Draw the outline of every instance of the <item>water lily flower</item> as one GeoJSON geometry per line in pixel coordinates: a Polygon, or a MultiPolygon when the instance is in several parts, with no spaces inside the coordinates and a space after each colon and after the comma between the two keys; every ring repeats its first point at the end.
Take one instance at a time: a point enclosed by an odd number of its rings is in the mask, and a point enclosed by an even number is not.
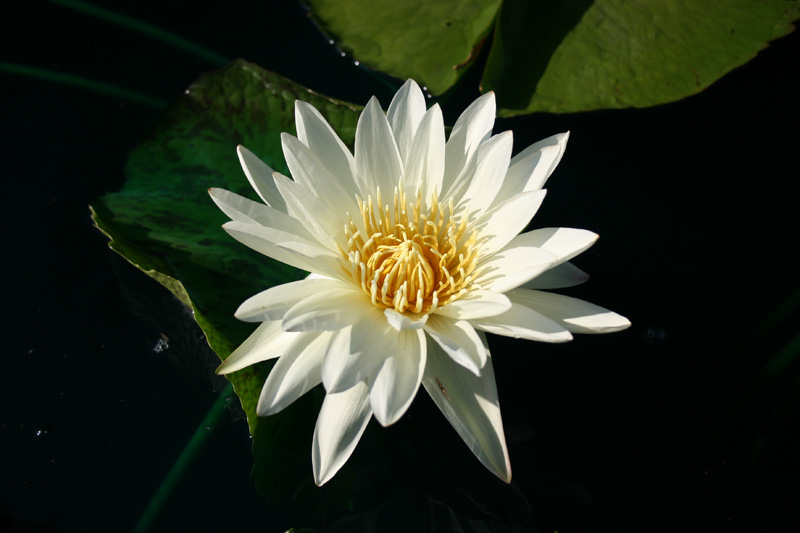
{"type": "Polygon", "coordinates": [[[352,154],[315,107],[298,100],[295,105],[297,138],[284,132],[281,145],[293,180],[271,169],[243,146],[237,150],[245,174],[264,204],[221,189],[210,189],[213,200],[232,220],[222,227],[238,241],[265,255],[311,273],[306,279],[269,288],[243,302],[234,315],[241,320],[261,323],[251,336],[220,365],[220,375],[263,361],[279,357],[264,385],[256,408],[260,417],[277,413],[321,382],[326,392],[313,435],[312,458],[315,483],[322,486],[345,464],[373,415],[385,427],[404,416],[421,384],[479,461],[499,478],[510,483],[511,471],[486,333],[544,342],[568,342],[574,333],[602,333],[621,330],[631,325],[625,317],[581,300],[540,290],[574,286],[586,280],[587,275],[567,261],[593,245],[598,235],[582,229],[548,228],[522,232],[546,196],[543,185],[561,159],[569,134],[559,134],[534,144],[512,158],[512,132],[491,135],[495,116],[494,93],[483,94],[462,113],[447,140],[439,105],[426,109],[425,98],[416,83],[410,80],[396,94],[386,114],[373,96],[360,115],[352,154]]]}

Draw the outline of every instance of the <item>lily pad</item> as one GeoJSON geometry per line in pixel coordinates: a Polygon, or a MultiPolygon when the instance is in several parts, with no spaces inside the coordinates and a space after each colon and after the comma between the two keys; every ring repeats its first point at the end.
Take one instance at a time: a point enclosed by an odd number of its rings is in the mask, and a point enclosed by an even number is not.
{"type": "Polygon", "coordinates": [[[402,79],[413,78],[434,94],[441,94],[454,85],[467,68],[477,57],[483,40],[490,31],[501,2],[497,0],[410,0],[406,1],[378,0],[367,2],[352,0],[307,0],[311,16],[328,36],[335,41],[338,47],[354,56],[359,62],[371,68],[402,79]]]}
{"type": "Polygon", "coordinates": [[[632,2],[625,0],[581,0],[573,2],[531,2],[524,0],[506,0],[499,18],[492,47],[482,81],[482,90],[496,90],[501,116],[541,111],[566,113],[606,108],[644,107],[675,101],[703,90],[728,72],[750,60],[771,41],[792,31],[792,21],[800,17],[800,3],[786,0],[730,0],[726,1],[662,0],[655,2],[632,2]]]}
{"type": "MultiPolygon", "coordinates": [[[[294,103],[297,99],[309,102],[323,113],[345,142],[352,143],[360,107],[322,96],[251,63],[238,60],[222,70],[202,76],[170,105],[130,155],[125,168],[126,182],[120,191],[103,196],[91,205],[94,222],[111,240],[110,247],[170,290],[194,310],[196,319],[215,352],[224,359],[255,327],[235,319],[233,313],[244,299],[271,286],[302,278],[305,273],[265,257],[241,245],[224,232],[221,226],[227,219],[211,200],[207,192],[209,187],[221,187],[257,200],[239,165],[236,150],[238,143],[246,146],[277,170],[286,172],[280,141],[281,131],[294,131],[294,103]]],[[[232,383],[245,411],[253,436],[262,421],[254,411],[269,364],[245,369],[227,376],[232,383]]],[[[307,420],[313,426],[315,412],[307,420]]]]}
{"type": "Polygon", "coordinates": [[[608,108],[645,107],[679,100],[705,89],[728,72],[750,60],[771,41],[789,33],[800,16],[800,3],[796,0],[668,0],[635,3],[625,0],[574,0],[570,1],[504,0],[498,12],[497,2],[417,1],[406,2],[342,0],[309,0],[311,15],[339,46],[361,63],[399,78],[415,77],[437,96],[452,87],[475,58],[493,17],[495,21],[491,45],[481,81],[481,91],[496,91],[500,116],[542,112],[566,113],[608,108]]]}

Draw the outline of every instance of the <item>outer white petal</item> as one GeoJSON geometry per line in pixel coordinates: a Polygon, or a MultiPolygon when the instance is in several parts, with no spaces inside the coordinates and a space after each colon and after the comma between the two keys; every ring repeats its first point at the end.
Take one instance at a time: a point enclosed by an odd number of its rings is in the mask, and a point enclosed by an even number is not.
{"type": "Polygon", "coordinates": [[[481,247],[481,255],[491,255],[501,249],[523,230],[540,206],[546,193],[545,189],[518,194],[495,206],[481,217],[476,224],[480,231],[481,247]]]}
{"type": "Polygon", "coordinates": [[[423,117],[415,134],[410,151],[410,156],[405,158],[404,166],[403,181],[405,192],[413,194],[418,188],[424,205],[428,205],[432,195],[437,195],[441,192],[442,182],[445,166],[445,141],[444,124],[440,107],[435,103],[423,117]]]}
{"type": "Polygon", "coordinates": [[[256,322],[282,319],[286,312],[300,301],[311,296],[315,296],[322,291],[341,288],[343,284],[341,281],[325,278],[311,278],[279,285],[266,290],[251,297],[241,304],[235,314],[236,318],[243,321],[256,322]]]}
{"type": "Polygon", "coordinates": [[[369,380],[370,394],[370,403],[376,419],[384,426],[388,426],[396,422],[405,413],[415,397],[421,381],[427,358],[427,344],[424,331],[418,330],[406,330],[397,333],[397,342],[392,353],[384,360],[382,365],[369,380]]]}
{"type": "Polygon", "coordinates": [[[321,114],[310,104],[297,100],[295,104],[295,114],[297,135],[298,139],[314,153],[320,161],[324,161],[327,168],[338,180],[351,199],[357,190],[353,176],[354,168],[354,161],[351,153],[321,114]]]}
{"type": "Polygon", "coordinates": [[[223,229],[240,242],[260,253],[277,260],[303,270],[320,274],[326,277],[341,278],[340,258],[319,245],[305,240],[294,234],[265,226],[248,224],[236,221],[232,221],[223,225],[223,229]]]}
{"type": "Polygon", "coordinates": [[[350,389],[336,394],[327,394],[320,411],[314,433],[312,451],[312,460],[315,483],[320,486],[330,480],[349,458],[362,435],[372,415],[369,400],[369,393],[366,383],[362,382],[350,389]]]}
{"type": "Polygon", "coordinates": [[[511,307],[511,303],[505,295],[497,292],[485,290],[473,290],[460,299],[437,308],[434,314],[462,320],[467,320],[500,314],[511,307]]]}
{"type": "Polygon", "coordinates": [[[274,178],[277,186],[286,201],[288,213],[299,221],[317,240],[320,244],[333,251],[337,250],[333,233],[340,233],[346,222],[346,213],[335,211],[320,199],[309,189],[276,172],[274,178]]]}
{"type": "Polygon", "coordinates": [[[554,267],[578,255],[593,245],[597,240],[599,236],[589,230],[569,228],[541,228],[516,236],[508,245],[517,245],[537,247],[552,252],[557,258],[554,267]]]}
{"type": "Polygon", "coordinates": [[[233,192],[218,188],[211,188],[207,190],[215,203],[230,219],[253,224],[263,223],[257,219],[264,219],[264,211],[270,208],[264,204],[250,200],[233,192]]]}
{"type": "Polygon", "coordinates": [[[445,170],[442,189],[445,197],[449,197],[451,191],[457,184],[458,180],[469,161],[480,143],[489,137],[494,124],[496,109],[495,97],[493,92],[489,92],[475,100],[461,115],[456,121],[446,145],[445,170]]]}
{"type": "Polygon", "coordinates": [[[560,161],[565,149],[569,134],[565,132],[545,139],[530,146],[518,154],[512,159],[502,187],[496,198],[496,202],[502,201],[516,194],[531,190],[541,189],[560,161]]]}
{"type": "Polygon", "coordinates": [[[412,141],[418,126],[426,110],[425,98],[417,84],[409,78],[394,97],[387,112],[387,118],[393,132],[402,161],[407,161],[410,154],[414,154],[411,150],[412,141]]]}
{"type": "Polygon", "coordinates": [[[568,330],[561,325],[540,313],[524,305],[514,303],[508,311],[499,315],[470,321],[473,326],[480,330],[499,335],[536,341],[555,343],[565,342],[571,340],[572,336],[568,330]]]}
{"type": "Polygon", "coordinates": [[[286,133],[281,133],[281,139],[284,153],[288,167],[295,182],[309,189],[313,194],[333,211],[348,212],[353,213],[357,211],[357,205],[355,201],[355,187],[353,183],[343,183],[328,169],[327,161],[322,160],[304,144],[298,139],[286,133]],[[349,185],[349,189],[345,189],[344,185],[349,185]]]}
{"type": "MultiPolygon", "coordinates": [[[[284,314],[282,324],[284,331],[332,331],[341,329],[362,320],[368,319],[370,314],[381,314],[378,310],[370,305],[368,297],[362,292],[354,287],[344,283],[339,283],[337,287],[332,287],[307,296],[294,305],[284,314]]],[[[385,319],[380,321],[385,324],[385,319]]]]}
{"type": "Polygon", "coordinates": [[[327,392],[334,393],[350,388],[366,378],[394,352],[399,334],[390,327],[379,313],[372,313],[337,332],[331,342],[322,367],[322,379],[327,392]]]}
{"type": "Polygon", "coordinates": [[[503,183],[504,177],[508,168],[513,142],[513,136],[511,131],[507,131],[490,138],[480,144],[475,155],[475,169],[469,184],[462,196],[466,203],[468,212],[483,212],[492,204],[503,183]]]}
{"type": "Polygon", "coordinates": [[[552,253],[539,247],[527,246],[523,243],[517,246],[512,239],[511,243],[479,265],[480,272],[476,277],[475,282],[485,289],[501,293],[517,287],[543,273],[555,263],[557,257],[552,253]]]}
{"type": "Polygon", "coordinates": [[[287,347],[270,372],[261,392],[257,406],[257,415],[262,416],[276,414],[321,382],[321,366],[331,335],[330,333],[309,332],[297,334],[292,343],[287,347]]]}
{"type": "Polygon", "coordinates": [[[488,358],[480,378],[456,363],[432,341],[428,343],[428,359],[423,379],[423,384],[428,393],[470,449],[487,469],[507,483],[511,481],[511,469],[503,431],[502,422],[491,358],[488,358]]]}
{"type": "Polygon", "coordinates": [[[400,178],[403,168],[399,152],[386,116],[383,112],[377,99],[372,97],[359,118],[356,131],[355,146],[355,159],[356,181],[361,193],[361,197],[366,199],[370,194],[374,197],[376,189],[379,187],[386,202],[390,198],[400,178]]]}
{"type": "Polygon", "coordinates": [[[246,176],[251,185],[266,204],[281,211],[286,212],[285,202],[277,189],[273,180],[273,170],[254,154],[246,148],[241,145],[237,146],[237,152],[241,165],[246,176]]]}
{"type": "Polygon", "coordinates": [[[476,375],[480,375],[488,356],[487,352],[479,337],[470,323],[465,320],[454,320],[444,317],[432,315],[424,328],[426,333],[457,363],[476,375]]]}
{"type": "Polygon", "coordinates": [[[216,370],[217,375],[228,374],[259,362],[279,357],[296,336],[296,334],[283,332],[279,321],[274,322],[264,322],[233,352],[228,356],[216,370]]]}
{"type": "Polygon", "coordinates": [[[536,289],[555,289],[575,286],[584,283],[589,279],[589,275],[569,262],[565,262],[550,269],[520,286],[521,288],[536,289]]]}
{"type": "Polygon", "coordinates": [[[220,188],[212,188],[208,190],[212,199],[219,208],[234,221],[243,222],[248,224],[268,226],[297,235],[300,238],[313,241],[314,239],[301,223],[284,212],[220,188]]]}
{"type": "Polygon", "coordinates": [[[574,333],[608,333],[622,330],[628,328],[631,324],[625,317],[599,306],[574,298],[547,292],[524,289],[516,289],[507,293],[513,302],[519,303],[535,310],[555,321],[568,330],[574,333]]]}

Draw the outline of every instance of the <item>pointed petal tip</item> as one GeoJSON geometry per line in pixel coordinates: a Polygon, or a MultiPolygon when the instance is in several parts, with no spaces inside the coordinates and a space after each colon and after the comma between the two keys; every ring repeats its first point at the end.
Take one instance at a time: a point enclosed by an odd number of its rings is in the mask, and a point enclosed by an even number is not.
{"type": "Polygon", "coordinates": [[[266,404],[262,404],[260,398],[257,405],[256,412],[257,416],[261,417],[265,417],[273,415],[278,413],[282,409],[276,409],[276,405],[272,403],[266,404]]]}
{"type": "Polygon", "coordinates": [[[316,486],[321,487],[325,484],[331,480],[338,471],[339,470],[331,470],[329,469],[323,472],[318,472],[314,471],[314,482],[316,486]]]}
{"type": "Polygon", "coordinates": [[[225,363],[229,360],[225,359],[215,370],[215,374],[218,375],[225,375],[229,373],[230,372],[227,367],[231,366],[225,363]]]}
{"type": "Polygon", "coordinates": [[[383,427],[388,427],[394,424],[399,421],[405,413],[405,412],[398,413],[391,417],[385,415],[387,414],[377,410],[373,412],[375,418],[380,424],[383,427]]]}

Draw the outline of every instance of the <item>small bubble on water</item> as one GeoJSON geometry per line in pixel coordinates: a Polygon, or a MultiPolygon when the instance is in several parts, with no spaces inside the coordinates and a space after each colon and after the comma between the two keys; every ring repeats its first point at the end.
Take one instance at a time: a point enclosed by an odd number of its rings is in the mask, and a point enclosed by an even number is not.
{"type": "Polygon", "coordinates": [[[161,332],[161,337],[157,341],[153,349],[157,353],[161,353],[169,348],[169,338],[161,332]]]}

